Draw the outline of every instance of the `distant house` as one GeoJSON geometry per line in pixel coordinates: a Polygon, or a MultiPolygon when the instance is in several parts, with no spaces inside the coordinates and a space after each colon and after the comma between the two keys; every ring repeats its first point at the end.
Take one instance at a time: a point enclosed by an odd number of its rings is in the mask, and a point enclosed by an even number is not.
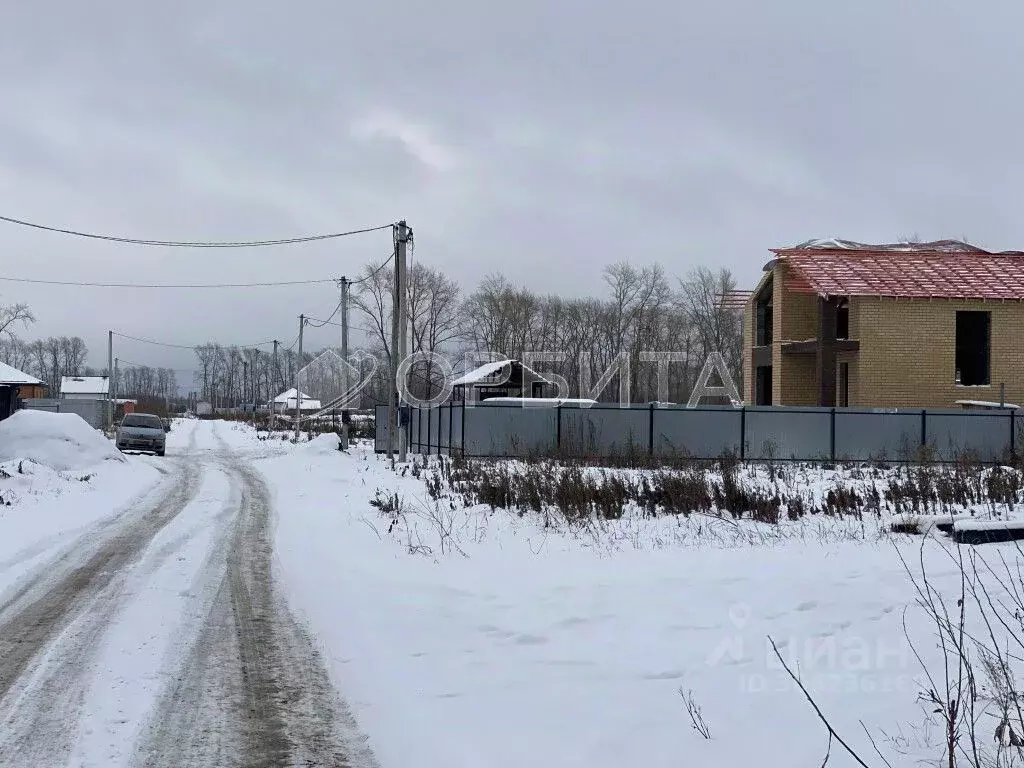
{"type": "Polygon", "coordinates": [[[60,393],[61,399],[108,399],[109,395],[108,376],[66,376],[61,378],[60,393]]]}
{"type": "Polygon", "coordinates": [[[478,402],[499,397],[530,398],[543,398],[551,396],[553,383],[518,360],[504,360],[487,363],[462,375],[453,381],[452,402],[478,402]]]}
{"type": "MultiPolygon", "coordinates": [[[[274,412],[281,413],[294,412],[296,405],[297,389],[291,388],[274,398],[271,404],[274,412]]],[[[299,406],[301,411],[318,411],[322,410],[321,400],[310,397],[304,393],[299,393],[299,406]]]]}
{"type": "Polygon", "coordinates": [[[45,388],[40,380],[32,376],[4,363],[0,362],[0,420],[7,418],[19,407],[19,400],[25,399],[22,394],[23,389],[30,392],[39,387],[45,388]]]}
{"type": "Polygon", "coordinates": [[[212,415],[213,411],[212,403],[205,401],[198,401],[196,404],[196,414],[201,416],[205,416],[212,415]]]}

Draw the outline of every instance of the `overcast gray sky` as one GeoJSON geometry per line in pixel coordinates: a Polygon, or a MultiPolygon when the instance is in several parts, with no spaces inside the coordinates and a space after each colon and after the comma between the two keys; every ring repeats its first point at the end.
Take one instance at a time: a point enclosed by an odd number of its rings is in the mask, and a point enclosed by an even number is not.
{"type": "MultiPolygon", "coordinates": [[[[537,290],[578,294],[601,292],[601,266],[619,260],[658,261],[680,276],[697,264],[728,267],[749,288],[773,247],[831,235],[876,242],[916,233],[924,238],[963,237],[991,249],[1024,248],[1024,218],[1017,216],[1023,108],[1018,87],[1024,73],[1019,40],[1024,8],[1019,2],[755,0],[708,2],[638,0],[628,3],[446,0],[366,3],[187,0],[170,3],[57,0],[49,3],[6,3],[0,18],[0,87],[5,98],[0,130],[0,214],[80,229],[160,239],[272,238],[369,226],[406,218],[417,234],[416,258],[446,270],[468,288],[493,270],[537,290]]],[[[337,301],[334,286],[234,291],[127,291],[0,284],[0,302],[30,302],[39,322],[24,335],[77,334],[85,338],[97,364],[105,354],[106,328],[187,345],[214,338],[228,344],[294,336],[298,312],[324,316],[337,301]]],[[[389,232],[312,245],[261,250],[185,251],[97,243],[0,225],[1,275],[113,281],[249,281],[349,276],[390,251],[389,232]]],[[[190,354],[124,343],[119,356],[145,363],[188,366],[190,354]]],[[[312,347],[333,341],[328,328],[309,332],[312,347]]]]}

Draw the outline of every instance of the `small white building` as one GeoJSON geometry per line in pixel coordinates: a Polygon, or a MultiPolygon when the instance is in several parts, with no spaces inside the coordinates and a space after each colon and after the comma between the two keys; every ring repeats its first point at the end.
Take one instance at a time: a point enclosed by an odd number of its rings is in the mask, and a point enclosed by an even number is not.
{"type": "Polygon", "coordinates": [[[68,377],[61,377],[60,396],[64,399],[109,399],[109,389],[108,376],[84,376],[68,377]]]}
{"type": "MultiPolygon", "coordinates": [[[[271,404],[275,413],[283,413],[294,412],[296,405],[297,389],[291,388],[274,398],[271,404]]],[[[311,398],[304,393],[300,393],[299,402],[300,411],[318,411],[322,410],[321,400],[311,398]]]]}

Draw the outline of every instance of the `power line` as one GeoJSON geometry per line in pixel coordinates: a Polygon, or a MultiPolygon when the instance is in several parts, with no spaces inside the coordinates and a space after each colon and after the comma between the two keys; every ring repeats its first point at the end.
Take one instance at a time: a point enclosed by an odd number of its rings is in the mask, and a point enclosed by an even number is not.
{"type": "MultiPolygon", "coordinates": [[[[123,338],[129,339],[140,342],[170,348],[193,351],[198,347],[205,346],[202,344],[190,346],[170,343],[137,337],[113,331],[113,335],[123,338]]],[[[241,348],[247,348],[264,346],[273,344],[273,340],[268,340],[259,342],[247,344],[223,345],[219,345],[226,348],[230,346],[241,348]]]]}
{"type": "MultiPolygon", "coordinates": [[[[181,284],[159,283],[121,283],[57,280],[0,276],[0,281],[33,284],[62,286],[110,288],[145,289],[218,289],[271,287],[280,287],[330,283],[337,282],[337,278],[323,278],[302,280],[237,283],[187,283],[181,284]]],[[[350,285],[360,283],[372,278],[392,261],[395,255],[394,250],[389,257],[369,274],[359,279],[349,281],[350,285]]]]}
{"type": "Polygon", "coordinates": [[[306,319],[306,324],[316,328],[322,327],[325,325],[329,325],[341,327],[341,324],[328,319],[323,320],[307,316],[306,319]],[[317,321],[315,323],[309,321],[317,321]]]}
{"type": "MultiPolygon", "coordinates": [[[[340,301],[326,320],[306,316],[306,325],[315,328],[319,328],[325,325],[340,325],[337,323],[332,323],[333,319],[341,309],[342,305],[342,301],[340,301]]],[[[392,251],[391,255],[381,264],[364,277],[357,280],[348,281],[348,285],[354,285],[370,279],[386,267],[395,258],[396,252],[392,251]]]]}
{"type": "Polygon", "coordinates": [[[279,347],[279,349],[285,351],[289,351],[294,348],[298,341],[300,335],[296,335],[292,342],[286,347],[279,347]]]}
{"type": "Polygon", "coordinates": [[[393,250],[392,252],[384,262],[367,275],[361,278],[354,280],[350,280],[348,284],[352,285],[360,283],[370,279],[386,267],[396,256],[396,250],[393,250]]]}
{"type": "Polygon", "coordinates": [[[0,276],[0,281],[34,284],[83,287],[120,288],[143,289],[204,289],[270,287],[316,284],[335,282],[335,278],[312,279],[308,280],[243,283],[191,284],[151,284],[86,282],[53,280],[0,276]]]}
{"type": "Polygon", "coordinates": [[[155,370],[161,370],[170,371],[176,373],[181,373],[185,372],[194,373],[196,369],[192,368],[185,368],[179,369],[149,364],[140,363],[122,358],[116,358],[117,363],[120,365],[126,365],[135,368],[147,368],[155,370]]]}
{"type": "Polygon", "coordinates": [[[259,247],[297,244],[344,237],[378,231],[393,227],[393,223],[366,228],[333,233],[267,240],[237,241],[190,241],[154,240],[85,232],[61,227],[46,225],[0,215],[0,221],[25,227],[83,238],[130,244],[164,247],[224,248],[259,247]]]}
{"type": "Polygon", "coordinates": [[[306,325],[317,328],[322,327],[327,324],[334,324],[330,323],[340,310],[342,306],[342,301],[339,300],[339,302],[327,320],[320,321],[316,318],[305,317],[306,325]],[[319,324],[309,321],[314,320],[319,321],[319,324]]]}

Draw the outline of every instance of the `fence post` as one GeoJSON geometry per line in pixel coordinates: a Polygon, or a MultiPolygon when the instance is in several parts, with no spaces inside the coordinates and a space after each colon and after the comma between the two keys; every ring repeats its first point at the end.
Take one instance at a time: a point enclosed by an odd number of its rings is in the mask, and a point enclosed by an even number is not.
{"type": "Polygon", "coordinates": [[[920,445],[923,450],[927,445],[927,413],[926,409],[922,409],[921,414],[921,432],[920,445]]]}
{"type": "Polygon", "coordinates": [[[1015,438],[1016,436],[1015,413],[1013,409],[1009,409],[1010,429],[1010,456],[1016,458],[1016,442],[1015,438]]]}
{"type": "Polygon", "coordinates": [[[830,455],[832,464],[836,464],[836,408],[832,406],[830,414],[830,455]]]}
{"type": "Polygon", "coordinates": [[[562,417],[562,405],[560,402],[556,404],[556,454],[560,454],[561,450],[562,417]]]}
{"type": "Polygon", "coordinates": [[[654,403],[652,402],[649,406],[649,418],[648,422],[649,430],[649,434],[648,445],[649,455],[654,456],[654,446],[655,418],[654,403]]]}
{"type": "Polygon", "coordinates": [[[742,405],[740,413],[740,460],[745,462],[745,449],[746,441],[745,437],[746,427],[746,407],[742,405]]]}
{"type": "Polygon", "coordinates": [[[452,453],[453,431],[453,406],[450,402],[448,407],[449,411],[449,429],[448,454],[450,457],[452,453]]]}

